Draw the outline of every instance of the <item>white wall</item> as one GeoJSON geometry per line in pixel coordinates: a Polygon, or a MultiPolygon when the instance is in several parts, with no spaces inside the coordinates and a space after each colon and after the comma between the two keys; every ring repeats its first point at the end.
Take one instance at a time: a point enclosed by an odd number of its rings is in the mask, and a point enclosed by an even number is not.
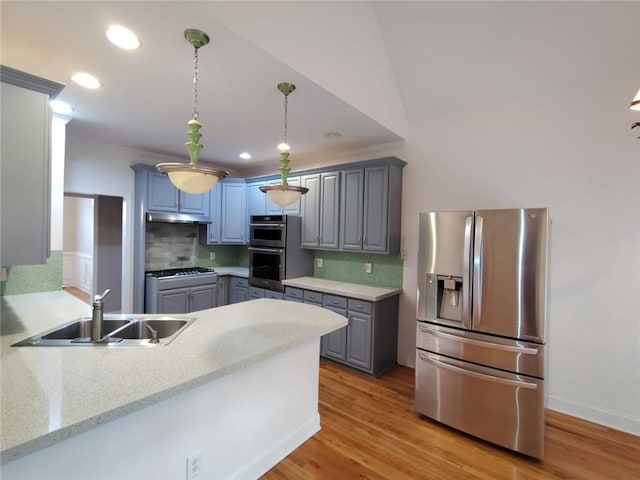
{"type": "MultiPolygon", "coordinates": [[[[51,130],[51,209],[52,219],[57,218],[59,219],[63,217],[63,191],[65,160],[65,151],[66,125],[70,119],[67,117],[55,114],[52,119],[51,130]]],[[[63,250],[63,222],[59,221],[51,221],[51,242],[50,247],[52,251],[59,251],[63,250]]]]}
{"type": "MultiPolygon", "coordinates": [[[[639,117],[627,108],[640,83],[640,8],[637,2],[380,2],[374,6],[408,119],[407,166],[404,171],[403,214],[403,246],[407,250],[400,315],[399,362],[414,366],[417,235],[418,212],[440,209],[529,206],[549,206],[552,217],[547,393],[549,407],[640,435],[640,210],[639,141],[629,127],[639,117]]],[[[340,82],[377,77],[376,64],[335,49],[335,45],[348,45],[367,29],[332,28],[335,24],[358,25],[357,7],[342,6],[343,20],[326,22],[325,38],[310,24],[332,12],[337,15],[340,7],[284,3],[282,10],[293,9],[285,28],[265,38],[267,20],[277,18],[270,6],[255,10],[264,16],[262,24],[248,12],[249,23],[243,25],[227,11],[221,13],[221,21],[353,105],[359,105],[365,95],[336,86],[340,82]],[[303,41],[291,42],[290,30],[303,25],[303,41]]],[[[381,109],[389,103],[389,96],[378,100],[367,95],[368,108],[361,110],[388,127],[381,109]]]]}

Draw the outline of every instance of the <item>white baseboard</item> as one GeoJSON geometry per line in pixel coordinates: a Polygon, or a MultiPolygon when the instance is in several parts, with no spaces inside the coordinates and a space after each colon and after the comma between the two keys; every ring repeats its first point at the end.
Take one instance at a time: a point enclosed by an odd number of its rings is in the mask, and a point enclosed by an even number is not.
{"type": "Polygon", "coordinates": [[[250,464],[244,466],[233,474],[231,478],[240,480],[253,479],[259,478],[316,433],[320,430],[320,418],[317,412],[309,421],[293,432],[287,437],[281,439],[270,448],[259,454],[252,460],[250,464]]]}
{"type": "Polygon", "coordinates": [[[640,418],[607,409],[594,405],[574,402],[547,395],[547,408],[603,425],[632,434],[640,436],[640,418]]]}

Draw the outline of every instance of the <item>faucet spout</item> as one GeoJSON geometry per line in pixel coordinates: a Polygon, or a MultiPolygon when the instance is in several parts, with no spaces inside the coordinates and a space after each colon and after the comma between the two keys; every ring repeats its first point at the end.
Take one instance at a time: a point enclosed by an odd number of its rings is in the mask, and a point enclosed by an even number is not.
{"type": "Polygon", "coordinates": [[[92,315],[91,338],[92,342],[99,342],[103,340],[101,333],[102,332],[103,310],[104,298],[109,294],[111,290],[107,289],[100,295],[96,295],[94,298],[92,315]]]}

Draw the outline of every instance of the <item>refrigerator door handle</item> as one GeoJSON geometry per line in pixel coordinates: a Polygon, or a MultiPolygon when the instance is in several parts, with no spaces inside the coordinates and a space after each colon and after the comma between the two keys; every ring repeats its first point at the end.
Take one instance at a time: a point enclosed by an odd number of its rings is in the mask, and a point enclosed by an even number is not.
{"type": "Polygon", "coordinates": [[[463,264],[463,288],[462,295],[463,299],[462,312],[462,326],[468,329],[471,329],[471,292],[470,275],[472,267],[471,261],[473,218],[473,216],[468,216],[465,221],[464,241],[463,264]]]}
{"type": "Polygon", "coordinates": [[[475,227],[475,234],[473,250],[473,326],[475,329],[481,318],[482,302],[482,266],[483,244],[483,217],[476,214],[475,227]]]}
{"type": "Polygon", "coordinates": [[[537,385],[533,383],[517,381],[486,374],[476,372],[455,366],[430,357],[422,353],[418,353],[421,360],[429,362],[439,367],[451,370],[451,371],[483,380],[519,388],[532,389],[537,389],[537,385]]]}
{"type": "Polygon", "coordinates": [[[513,346],[478,340],[430,329],[423,326],[418,326],[421,332],[444,338],[458,341],[462,343],[500,350],[507,351],[519,354],[537,355],[539,351],[538,349],[519,346],[513,346]]]}

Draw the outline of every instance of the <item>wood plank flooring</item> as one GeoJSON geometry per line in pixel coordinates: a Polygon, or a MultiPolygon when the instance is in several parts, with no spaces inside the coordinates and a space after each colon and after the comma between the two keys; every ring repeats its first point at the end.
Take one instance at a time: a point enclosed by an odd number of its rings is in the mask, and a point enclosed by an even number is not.
{"type": "Polygon", "coordinates": [[[321,361],[319,403],[322,430],[263,476],[263,480],[338,480],[361,479],[384,480],[435,479],[536,480],[541,479],[640,480],[640,438],[553,411],[546,411],[545,461],[538,461],[489,444],[417,415],[413,408],[414,370],[400,365],[376,380],[328,362],[321,361]]]}
{"type": "Polygon", "coordinates": [[[76,297],[84,302],[84,303],[91,304],[91,300],[90,299],[91,297],[89,293],[83,291],[76,287],[68,286],[70,287],[63,287],[64,290],[68,293],[76,297]]]}

